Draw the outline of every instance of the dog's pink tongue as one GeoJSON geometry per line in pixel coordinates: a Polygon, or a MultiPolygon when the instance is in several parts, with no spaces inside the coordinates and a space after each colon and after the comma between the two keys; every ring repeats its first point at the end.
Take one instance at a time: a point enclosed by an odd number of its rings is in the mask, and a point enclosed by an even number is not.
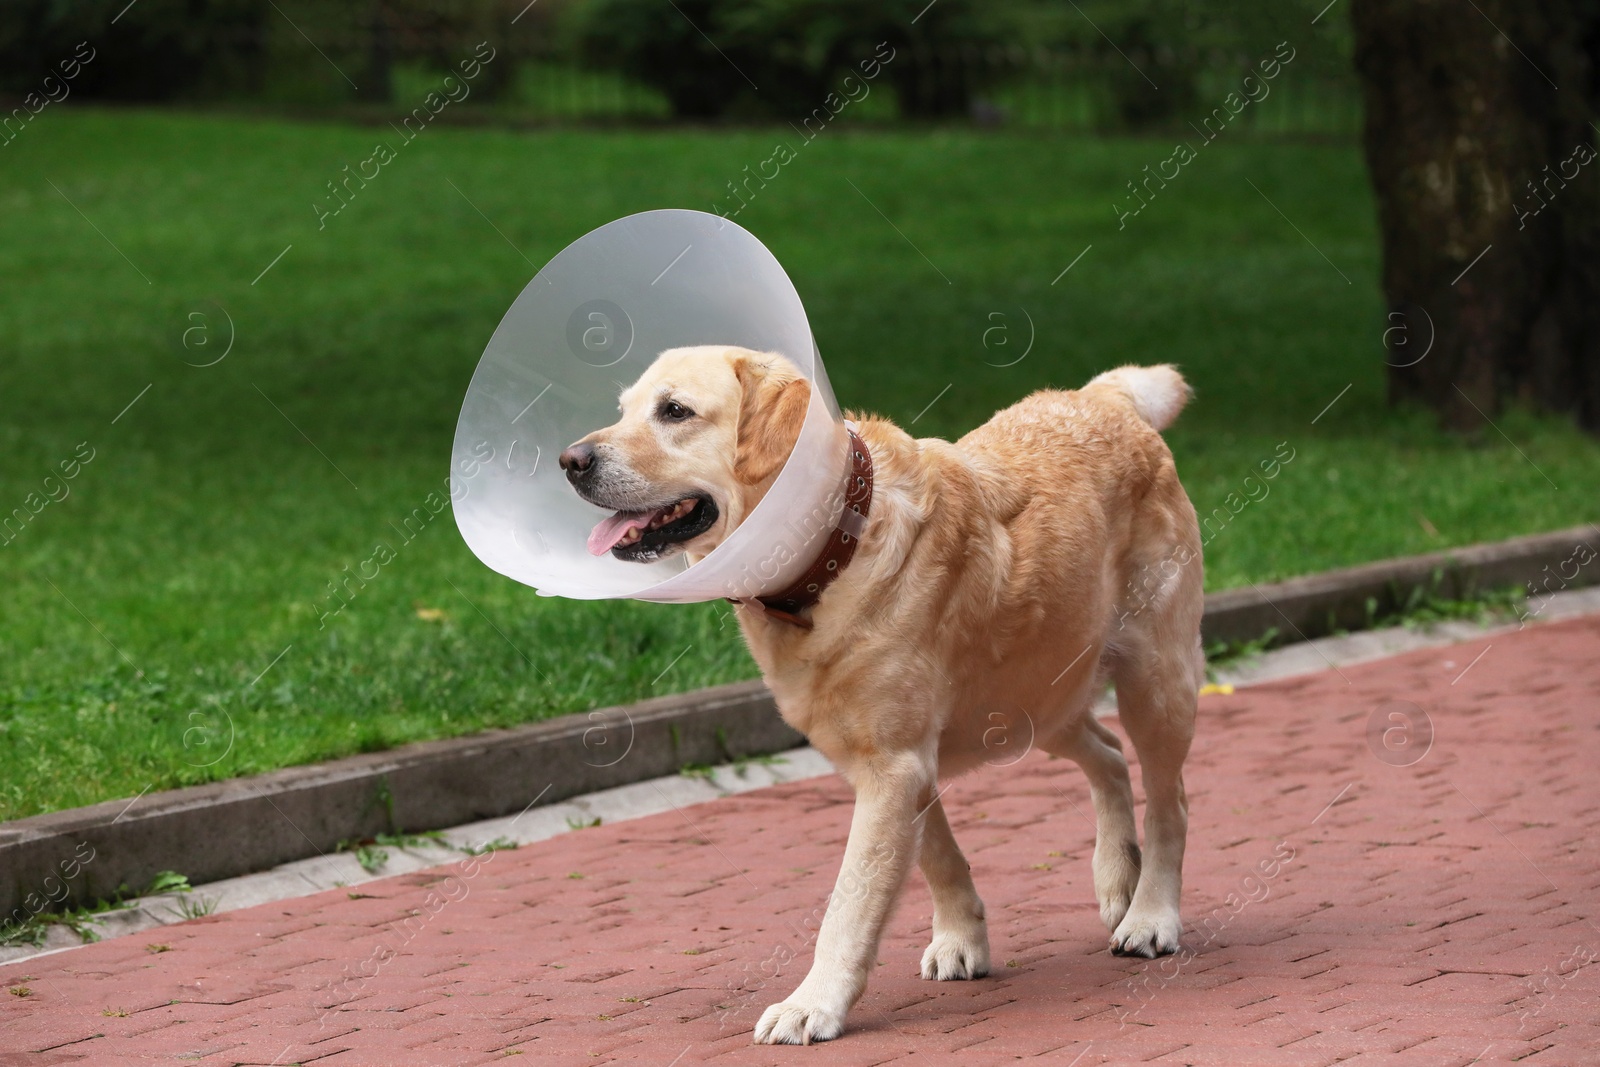
{"type": "Polygon", "coordinates": [[[607,553],[625,536],[632,530],[646,527],[656,513],[648,511],[638,512],[618,512],[596,525],[587,539],[587,548],[592,555],[601,556],[607,553]]]}

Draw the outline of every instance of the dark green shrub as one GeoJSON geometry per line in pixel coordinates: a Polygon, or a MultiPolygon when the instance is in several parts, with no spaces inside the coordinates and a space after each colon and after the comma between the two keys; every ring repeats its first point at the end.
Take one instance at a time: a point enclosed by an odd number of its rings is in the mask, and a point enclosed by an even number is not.
{"type": "Polygon", "coordinates": [[[271,9],[265,0],[142,0],[130,11],[126,0],[80,0],[71,4],[45,0],[5,0],[5,17],[0,20],[0,88],[21,93],[31,91],[84,41],[95,51],[93,60],[83,65],[70,86],[74,95],[136,101],[158,101],[191,94],[247,90],[259,84],[264,54],[262,26],[271,9]]]}
{"type": "MultiPolygon", "coordinates": [[[[676,116],[686,118],[711,118],[728,113],[740,99],[759,91],[752,77],[741,72],[737,59],[711,42],[723,33],[721,10],[729,6],[717,0],[675,0],[674,4],[653,0],[593,0],[578,9],[575,33],[580,55],[585,62],[599,68],[617,70],[664,93],[676,116]]],[[[771,69],[751,63],[757,73],[771,85],[771,69]]]]}
{"type": "Polygon", "coordinates": [[[1110,129],[1183,128],[1188,120],[1215,105],[1215,95],[1234,87],[1232,83],[1283,40],[1296,50],[1294,77],[1332,81],[1349,77],[1350,33],[1345,5],[1336,6],[1313,26],[1310,21],[1321,4],[1264,4],[1253,0],[1078,0],[1070,5],[1027,5],[1027,18],[1036,40],[1088,57],[1093,77],[1108,97],[1101,124],[1110,129]]]}
{"type": "Polygon", "coordinates": [[[787,117],[812,112],[854,66],[874,55],[892,55],[882,74],[895,91],[903,115],[921,118],[965,114],[984,70],[976,61],[983,47],[1003,39],[1001,13],[1012,6],[982,7],[973,0],[941,0],[930,7],[926,0],[674,0],[592,0],[576,7],[574,32],[584,61],[621,72],[663,92],[679,117],[700,118],[749,115],[787,117]]]}

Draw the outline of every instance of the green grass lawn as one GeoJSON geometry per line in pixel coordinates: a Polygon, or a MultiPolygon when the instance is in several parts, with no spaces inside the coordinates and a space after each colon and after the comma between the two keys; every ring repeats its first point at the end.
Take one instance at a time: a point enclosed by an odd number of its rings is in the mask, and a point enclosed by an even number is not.
{"type": "MultiPolygon", "coordinates": [[[[446,512],[407,544],[395,525],[443,484],[459,401],[488,334],[539,264],[587,230],[632,211],[669,206],[706,208],[793,132],[511,132],[428,128],[320,231],[311,204],[392,130],[88,109],[52,107],[0,152],[0,515],[22,505],[84,441],[94,455],[0,554],[0,819],[538,718],[755,675],[724,607],[550,601],[489,571],[468,553],[446,512]],[[318,627],[327,586],[371,556],[381,541],[397,556],[340,616],[318,627]]],[[[1110,207],[1131,179],[1172,152],[1167,141],[832,129],[804,148],[738,218],[774,250],[802,292],[839,398],[936,435],[958,435],[1036,387],[1072,386],[1121,361],[1180,362],[1199,394],[1169,438],[1196,506],[1213,509],[1285,441],[1295,458],[1207,548],[1207,586],[1214,589],[1595,519],[1600,448],[1562,423],[1508,413],[1472,442],[1441,435],[1426,417],[1385,408],[1374,211],[1355,146],[1219,138],[1123,230],[1110,207]]]]}

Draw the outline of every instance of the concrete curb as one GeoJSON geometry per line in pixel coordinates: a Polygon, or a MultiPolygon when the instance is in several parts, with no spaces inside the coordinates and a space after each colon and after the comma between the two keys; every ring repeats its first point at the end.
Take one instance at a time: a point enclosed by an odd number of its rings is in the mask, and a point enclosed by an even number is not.
{"type": "Polygon", "coordinates": [[[805,740],[782,721],[763,683],[751,681],[613,707],[517,728],[401,747],[394,750],[67,810],[0,824],[0,933],[8,921],[19,921],[68,899],[79,903],[112,897],[124,884],[138,891],[162,870],[179,870],[197,885],[336,850],[339,842],[402,829],[411,833],[482,820],[616,786],[677,773],[686,764],[708,765],[797,747],[805,740]]]}
{"type": "Polygon", "coordinates": [[[1462,599],[1472,591],[1523,585],[1534,599],[1600,582],[1600,528],[1593,525],[1346,568],[1267,585],[1238,588],[1207,595],[1202,629],[1205,642],[1254,640],[1273,628],[1279,631],[1278,644],[1307,640],[1340,630],[1355,631],[1368,628],[1369,600],[1380,615],[1397,611],[1416,588],[1431,589],[1436,572],[1439,576],[1438,596],[1462,599]]]}
{"type": "MultiPolygon", "coordinates": [[[[609,788],[674,774],[686,764],[710,764],[797,747],[804,739],[782,722],[763,683],[751,681],[594,711],[534,725],[427,743],[254,777],[119,800],[0,824],[0,928],[65,901],[84,902],[111,897],[121,886],[144,887],[159,870],[180,870],[195,884],[217,881],[335,850],[339,842],[402,828],[412,833],[489,819],[609,788]]],[[[1206,641],[1255,639],[1275,627],[1283,641],[1305,640],[1338,629],[1360,630],[1367,623],[1369,598],[1388,611],[1440,573],[1439,595],[1459,596],[1468,589],[1523,584],[1536,596],[1600,582],[1600,566],[1593,566],[1600,532],[1591,526],[1384,562],[1207,596],[1204,632],[1206,641]]]]}

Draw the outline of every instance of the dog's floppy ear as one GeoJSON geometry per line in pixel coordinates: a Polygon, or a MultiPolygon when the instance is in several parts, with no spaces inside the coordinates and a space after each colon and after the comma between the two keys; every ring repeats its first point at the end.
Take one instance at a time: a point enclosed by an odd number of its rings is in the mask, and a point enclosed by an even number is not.
{"type": "Polygon", "coordinates": [[[732,365],[743,391],[737,430],[735,474],[744,484],[756,484],[771,476],[787,459],[798,437],[807,409],[810,385],[787,359],[771,354],[741,353],[733,356],[732,365]]]}

